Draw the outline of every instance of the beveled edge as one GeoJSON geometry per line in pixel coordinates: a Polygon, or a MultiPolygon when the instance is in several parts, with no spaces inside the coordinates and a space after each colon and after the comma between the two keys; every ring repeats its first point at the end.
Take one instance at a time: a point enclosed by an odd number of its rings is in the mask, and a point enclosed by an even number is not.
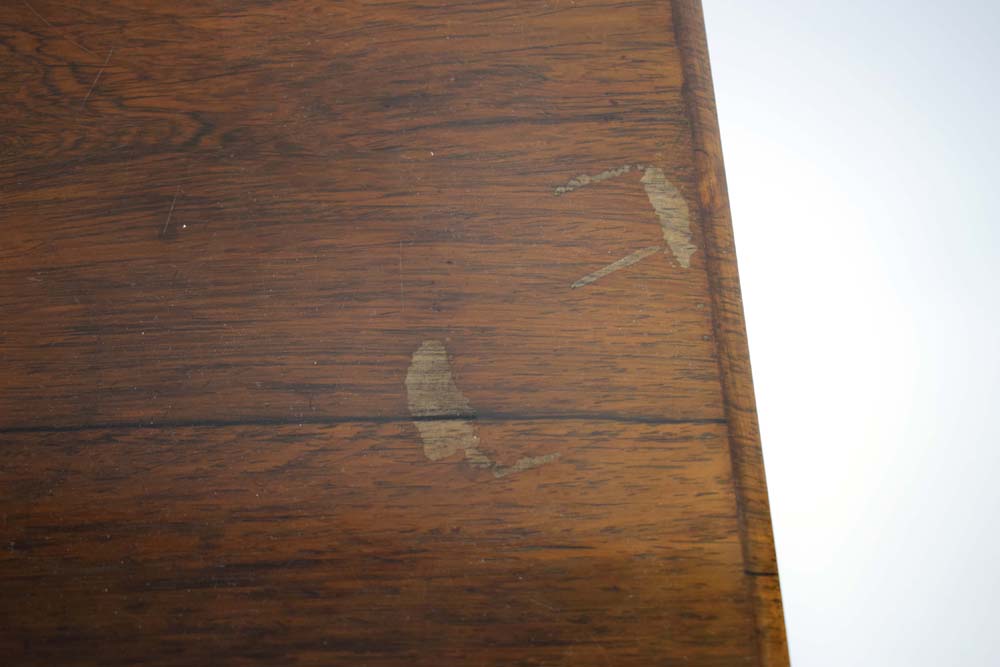
{"type": "Polygon", "coordinates": [[[706,264],[712,293],[713,325],[728,426],[734,483],[736,488],[745,576],[753,608],[759,664],[763,667],[783,667],[790,665],[754,393],[729,202],[701,0],[671,0],[674,36],[682,61],[685,100],[690,124],[697,177],[698,213],[703,231],[706,264]]]}

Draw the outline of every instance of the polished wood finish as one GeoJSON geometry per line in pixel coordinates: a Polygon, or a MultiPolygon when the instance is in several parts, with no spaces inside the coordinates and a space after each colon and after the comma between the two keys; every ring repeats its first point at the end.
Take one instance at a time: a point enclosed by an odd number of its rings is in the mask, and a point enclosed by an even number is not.
{"type": "Polygon", "coordinates": [[[0,647],[8,664],[714,665],[787,663],[777,576],[702,17],[697,2],[327,2],[322,0],[31,2],[0,6],[0,118],[0,300],[5,318],[0,329],[0,537],[0,647]]]}

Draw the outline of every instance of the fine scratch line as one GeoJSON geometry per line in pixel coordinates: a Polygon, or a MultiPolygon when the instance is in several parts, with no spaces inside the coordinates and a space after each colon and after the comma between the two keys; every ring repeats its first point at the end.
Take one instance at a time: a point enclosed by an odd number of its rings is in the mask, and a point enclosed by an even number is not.
{"type": "Polygon", "coordinates": [[[30,4],[26,0],[22,0],[23,4],[39,19],[46,25],[55,31],[62,38],[79,49],[91,55],[96,57],[95,53],[68,37],[62,30],[51,23],[43,16],[30,4]]]}
{"type": "Polygon", "coordinates": [[[178,185],[175,192],[164,226],[161,232],[161,236],[165,236],[166,233],[171,220],[172,216],[176,203],[180,190],[180,186],[178,185]]]}
{"type": "Polygon", "coordinates": [[[405,313],[405,297],[404,290],[403,267],[403,241],[400,239],[399,246],[399,283],[400,295],[401,313],[405,313]]]}
{"type": "Polygon", "coordinates": [[[602,268],[583,277],[572,284],[570,288],[574,289],[586,286],[618,270],[629,267],[650,256],[658,252],[662,249],[660,246],[651,246],[638,250],[602,268]]]}
{"type": "Polygon", "coordinates": [[[113,48],[110,48],[105,60],[97,74],[84,99],[81,105],[81,110],[84,108],[89,98],[93,92],[106,67],[108,64],[113,53],[113,48]]]}

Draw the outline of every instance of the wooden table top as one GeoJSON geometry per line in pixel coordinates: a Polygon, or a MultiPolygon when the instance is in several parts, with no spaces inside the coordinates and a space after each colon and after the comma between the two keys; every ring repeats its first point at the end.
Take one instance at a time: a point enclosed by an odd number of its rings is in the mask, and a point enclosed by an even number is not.
{"type": "Polygon", "coordinates": [[[787,652],[701,8],[695,0],[404,1],[254,0],[13,0],[0,6],[0,306],[0,538],[0,649],[9,665],[481,665],[485,666],[784,665],[787,652]]]}

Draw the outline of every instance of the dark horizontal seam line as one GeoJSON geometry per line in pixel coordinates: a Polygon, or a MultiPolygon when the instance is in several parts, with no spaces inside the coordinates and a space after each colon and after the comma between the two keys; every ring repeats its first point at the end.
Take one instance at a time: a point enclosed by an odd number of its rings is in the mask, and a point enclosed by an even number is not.
{"type": "Polygon", "coordinates": [[[660,418],[636,416],[600,414],[528,414],[506,413],[480,413],[475,415],[465,414],[400,417],[343,417],[288,419],[270,419],[266,418],[225,420],[200,420],[157,422],[109,422],[89,424],[56,426],[32,425],[0,427],[0,434],[37,433],[65,433],[101,430],[164,430],[184,428],[217,428],[251,426],[333,425],[354,423],[385,424],[416,422],[461,420],[496,421],[597,421],[655,425],[713,424],[726,425],[726,420],[722,418],[688,418],[660,418]]]}
{"type": "Polygon", "coordinates": [[[779,576],[777,572],[760,571],[756,571],[745,569],[743,573],[749,576],[760,577],[772,577],[779,576]]]}

